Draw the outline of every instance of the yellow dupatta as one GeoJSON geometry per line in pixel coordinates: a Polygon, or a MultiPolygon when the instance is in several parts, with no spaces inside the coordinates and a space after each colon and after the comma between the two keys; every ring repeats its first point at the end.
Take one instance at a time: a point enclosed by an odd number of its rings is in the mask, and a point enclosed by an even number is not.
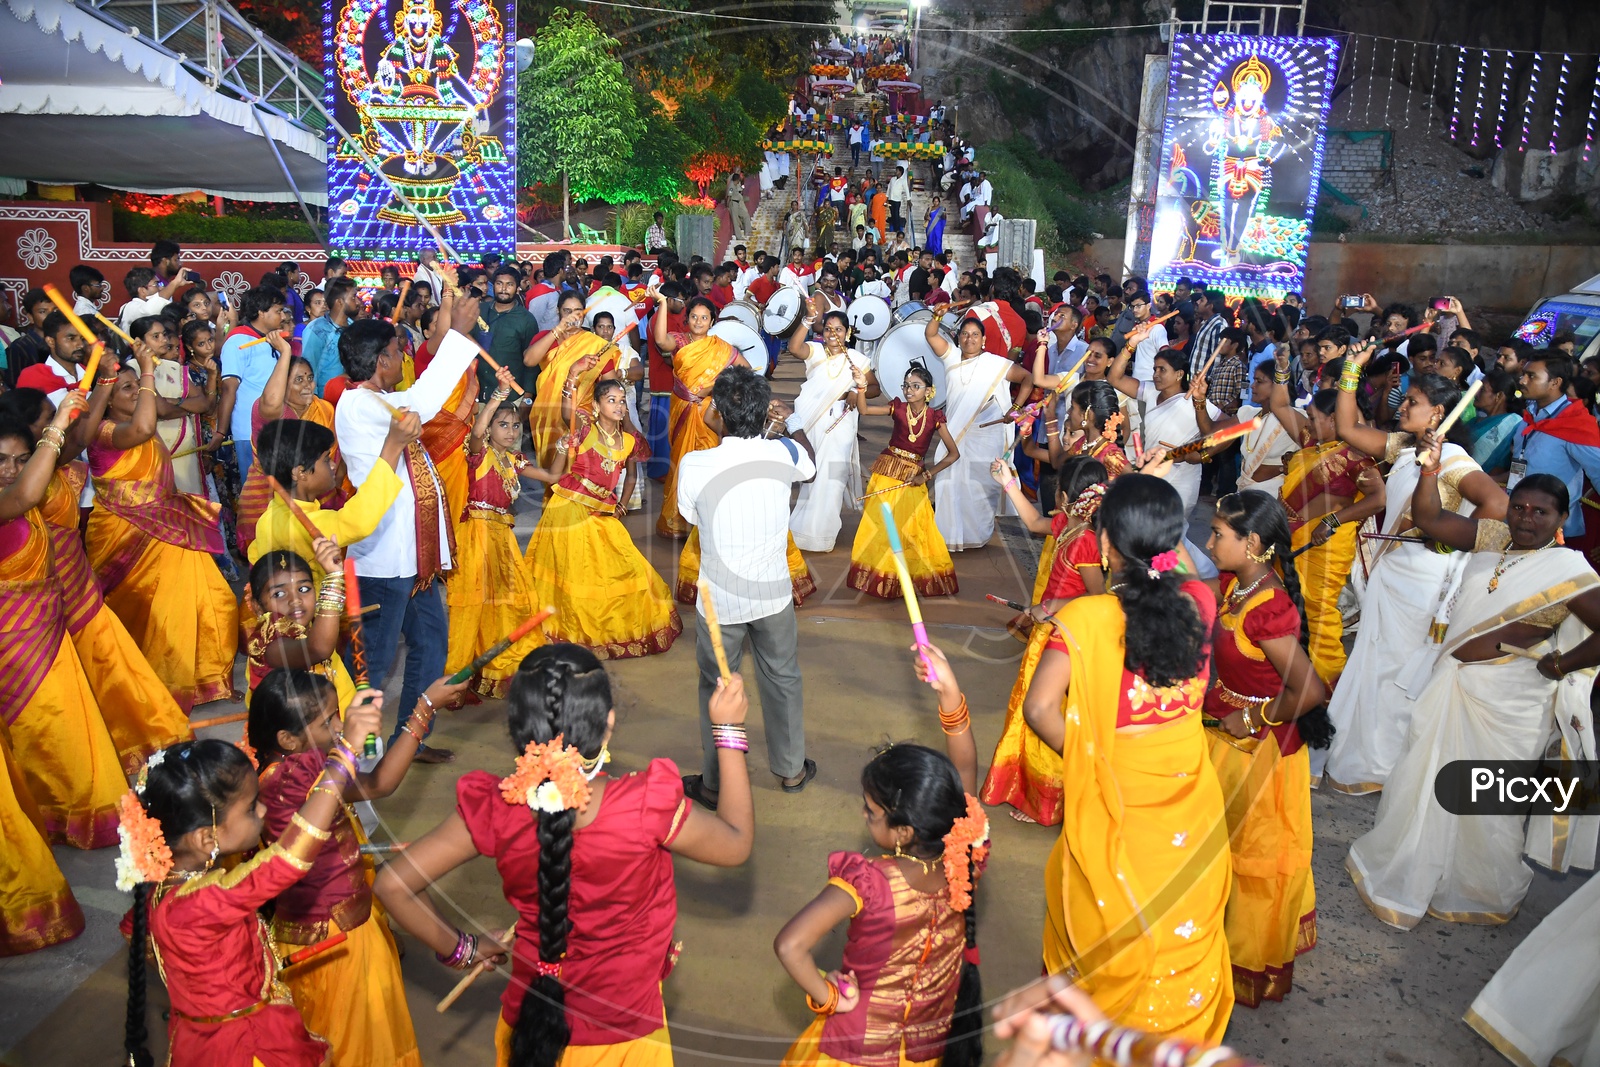
{"type": "MultiPolygon", "coordinates": [[[[573,366],[587,356],[599,353],[610,347],[610,343],[590,332],[584,331],[564,341],[547,353],[539,369],[538,382],[529,419],[537,465],[547,469],[553,464],[556,444],[565,431],[561,416],[564,387],[573,366]]],[[[613,347],[607,357],[579,376],[573,398],[573,410],[592,407],[594,385],[600,376],[615,369],[617,354],[613,347]]]]}
{"type": "Polygon", "coordinates": [[[715,447],[720,438],[704,421],[710,394],[716,378],[722,371],[743,360],[737,350],[720,338],[709,336],[687,343],[672,355],[674,379],[670,407],[671,464],[663,489],[662,510],[657,523],[658,534],[665,537],[687,537],[690,527],[677,511],[677,479],[679,463],[684,456],[694,451],[715,447]]]}

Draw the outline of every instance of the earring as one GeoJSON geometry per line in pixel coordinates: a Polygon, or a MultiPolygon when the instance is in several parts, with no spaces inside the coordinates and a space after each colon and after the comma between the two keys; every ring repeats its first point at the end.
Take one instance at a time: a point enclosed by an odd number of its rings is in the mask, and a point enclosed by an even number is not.
{"type": "Polygon", "coordinates": [[[1275,547],[1268,545],[1261,554],[1252,553],[1247,547],[1245,551],[1248,559],[1255,563],[1262,564],[1266,563],[1273,558],[1275,547]]]}
{"type": "Polygon", "coordinates": [[[1108,554],[1103,547],[1100,554],[1100,566],[1103,572],[1109,571],[1110,562],[1108,554]]]}

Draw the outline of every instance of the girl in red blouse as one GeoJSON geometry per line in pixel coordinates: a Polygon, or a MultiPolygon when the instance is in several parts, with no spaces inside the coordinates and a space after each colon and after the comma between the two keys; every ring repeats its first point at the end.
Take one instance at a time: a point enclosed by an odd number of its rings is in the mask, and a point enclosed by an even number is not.
{"type": "MultiPolygon", "coordinates": [[[[479,651],[500,640],[543,606],[535,602],[533,588],[513,531],[513,511],[529,461],[518,449],[524,424],[516,406],[505,406],[514,379],[508,369],[500,368],[498,386],[480,410],[468,442],[467,459],[469,481],[466,507],[456,527],[456,568],[446,589],[450,628],[445,671],[449,674],[469,664],[479,651]]],[[[484,667],[473,681],[473,690],[483,697],[503,698],[518,662],[546,641],[542,630],[537,628],[484,667]]]]}
{"type": "Polygon", "coordinates": [[[828,885],[786,925],[775,940],[776,953],[818,1017],[784,1056],[783,1067],[901,1067],[906,1063],[972,1067],[981,1061],[982,1001],[972,890],[988,858],[988,822],[975,795],[977,756],[965,699],[943,652],[925,645],[915,662],[918,675],[938,692],[946,754],[917,744],[895,744],[883,750],[862,770],[863,812],[876,856],[837,851],[828,858],[828,885]],[[845,920],[851,924],[839,968],[822,977],[813,956],[815,945],[845,920]]]}
{"type": "Polygon", "coordinates": [[[958,592],[956,573],[947,547],[937,527],[926,486],[936,474],[956,462],[961,457],[942,410],[931,406],[935,393],[933,378],[928,369],[914,363],[907,371],[901,389],[905,399],[890,399],[887,404],[869,405],[866,400],[867,373],[858,370],[849,402],[865,415],[890,415],[894,421],[890,442],[873,465],[863,499],[873,501],[865,509],[853,546],[847,581],[849,587],[886,599],[901,598],[900,582],[878,504],[889,502],[902,540],[907,565],[918,597],[952,595],[958,592]],[[946,457],[933,466],[924,466],[927,454],[937,440],[944,442],[946,457]]]}
{"type": "Polygon", "coordinates": [[[1046,581],[1035,604],[1008,624],[1008,629],[1029,641],[1008,701],[1005,724],[980,795],[986,805],[1010,804],[1016,821],[1055,825],[1061,823],[1061,756],[1042,742],[1023,720],[1022,706],[1041,656],[1055,629],[1049,618],[1078,596],[1103,594],[1105,585],[1095,518],[1108,481],[1106,467],[1086,454],[1064,458],[1051,482],[1058,491],[1054,518],[1043,518],[1021,492],[1011,469],[998,462],[1008,480],[1002,482],[1024,525],[1035,534],[1046,528],[1050,533],[1039,568],[1046,581]]]}
{"type": "MultiPolygon", "coordinates": [[[[186,742],[156,752],[141,771],[136,788],[122,799],[118,885],[133,892],[125,1050],[133,1067],[151,1067],[145,1024],[145,957],[148,936],[171,1001],[168,1063],[174,1067],[317,1067],[330,1061],[328,1042],[309,1033],[279,976],[279,961],[257,909],[306,877],[335,820],[341,816],[343,790],[355,779],[357,754],[341,735],[328,750],[306,799],[277,840],[231,868],[226,861],[260,845],[265,811],[256,774],[244,751],[217,739],[186,742]]],[[[353,740],[381,731],[380,693],[352,704],[343,726],[353,740]]]]}
{"type": "Polygon", "coordinates": [[[1247,490],[1218,500],[1208,550],[1221,571],[1235,574],[1225,585],[1213,637],[1214,673],[1204,706],[1207,743],[1226,801],[1234,874],[1225,921],[1236,1001],[1255,1008],[1263,999],[1280,1000],[1290,991],[1295,957],[1316,944],[1315,893],[1311,871],[1312,833],[1308,744],[1325,748],[1332,731],[1324,705],[1326,691],[1304,648],[1306,630],[1286,511],[1279,501],[1259,490],[1247,490]]]}
{"type": "Polygon", "coordinates": [[[635,1067],[672,1063],[660,985],[677,958],[672,936],[676,913],[673,853],[716,866],[740,866],[749,855],[755,822],[745,759],[748,744],[743,725],[748,706],[739,674],[719,685],[709,701],[722,785],[715,814],[696,807],[684,795],[678,768],[669,759],[652,759],[645,769],[614,778],[602,772],[616,719],[609,678],[593,652],[559,642],[530,653],[512,680],[509,699],[509,734],[520,757],[510,778],[474,770],[458,780],[456,812],[405,851],[407,863],[386,865],[378,874],[374,892],[402,927],[443,956],[474,940],[448,921],[424,891],[436,880],[478,855],[493,857],[516,917],[512,980],[503,995],[496,1035],[497,1064],[586,1067],[625,1062],[635,1067]]]}

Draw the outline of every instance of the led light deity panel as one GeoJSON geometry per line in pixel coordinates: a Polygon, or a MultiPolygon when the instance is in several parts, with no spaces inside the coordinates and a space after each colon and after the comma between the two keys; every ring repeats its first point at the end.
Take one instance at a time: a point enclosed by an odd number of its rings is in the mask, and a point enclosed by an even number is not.
{"type": "Polygon", "coordinates": [[[365,260],[435,248],[435,241],[395,189],[464,256],[515,248],[515,195],[515,9],[505,0],[342,0],[330,0],[324,12],[326,106],[351,138],[329,126],[327,176],[330,242],[338,254],[365,260]]]}
{"type": "Polygon", "coordinates": [[[1181,276],[1232,295],[1278,299],[1288,291],[1304,291],[1304,273],[1325,143],[1325,122],[1337,68],[1339,42],[1332,38],[1251,37],[1228,35],[1179,35],[1173,43],[1156,212],[1150,254],[1151,286],[1170,289],[1181,276]]]}

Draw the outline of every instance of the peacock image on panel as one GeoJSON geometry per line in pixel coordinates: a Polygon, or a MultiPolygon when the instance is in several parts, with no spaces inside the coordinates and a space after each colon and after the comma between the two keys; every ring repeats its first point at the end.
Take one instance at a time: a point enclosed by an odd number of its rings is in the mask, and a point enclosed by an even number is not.
{"type": "Polygon", "coordinates": [[[1332,38],[1178,35],[1173,44],[1155,216],[1150,255],[1150,282],[1157,288],[1170,288],[1181,276],[1232,295],[1279,299],[1288,291],[1302,291],[1325,142],[1325,122],[1337,66],[1339,42],[1332,38]]]}
{"type": "Polygon", "coordinates": [[[338,125],[328,127],[327,181],[330,245],[346,258],[368,259],[407,254],[437,245],[418,213],[460,254],[507,251],[515,247],[515,8],[505,0],[329,0],[324,12],[325,103],[338,125]]]}

